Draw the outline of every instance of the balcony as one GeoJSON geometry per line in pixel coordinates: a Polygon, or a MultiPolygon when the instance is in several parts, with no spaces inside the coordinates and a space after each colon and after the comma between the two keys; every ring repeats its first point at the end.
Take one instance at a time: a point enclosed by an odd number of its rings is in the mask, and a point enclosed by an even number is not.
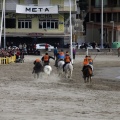
{"type": "MultiPolygon", "coordinates": [[[[115,6],[110,6],[107,5],[103,6],[104,13],[105,12],[120,12],[120,5],[118,6],[119,5],[115,6]]],[[[98,6],[92,6],[89,8],[89,12],[95,12],[93,13],[101,12],[101,6],[100,5],[98,6]]]]}
{"type": "MultiPolygon", "coordinates": [[[[59,12],[69,12],[70,10],[70,6],[58,5],[59,7],[59,12]]],[[[71,12],[77,12],[77,5],[72,5],[71,8],[71,12]]]]}

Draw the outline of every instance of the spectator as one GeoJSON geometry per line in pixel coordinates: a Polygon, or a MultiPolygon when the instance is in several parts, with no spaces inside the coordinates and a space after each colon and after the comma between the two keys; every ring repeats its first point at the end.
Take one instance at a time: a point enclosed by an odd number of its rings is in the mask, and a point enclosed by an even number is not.
{"type": "Polygon", "coordinates": [[[73,50],[73,59],[75,59],[76,51],[74,47],[73,50]]]}
{"type": "Polygon", "coordinates": [[[120,47],[116,50],[118,50],[118,58],[120,55],[120,47]]]}
{"type": "Polygon", "coordinates": [[[54,55],[55,61],[57,58],[57,54],[58,52],[57,47],[54,47],[54,55]]]}
{"type": "Polygon", "coordinates": [[[23,46],[22,45],[20,42],[19,46],[19,50],[22,51],[23,46]]]}
{"type": "Polygon", "coordinates": [[[48,44],[46,42],[45,49],[47,52],[48,50],[48,44]]]}
{"type": "Polygon", "coordinates": [[[96,46],[95,40],[92,44],[93,50],[94,48],[95,50],[96,46]]]}

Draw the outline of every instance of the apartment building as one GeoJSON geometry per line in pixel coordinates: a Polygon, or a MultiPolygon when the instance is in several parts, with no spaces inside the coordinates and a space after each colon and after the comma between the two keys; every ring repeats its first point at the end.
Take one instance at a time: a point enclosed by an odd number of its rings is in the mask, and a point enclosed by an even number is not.
{"type": "MultiPolygon", "coordinates": [[[[110,47],[112,43],[112,42],[119,41],[120,43],[120,0],[103,0],[103,23],[104,21],[103,28],[104,28],[103,33],[103,43],[109,43],[110,47]]],[[[89,0],[88,15],[88,21],[90,22],[87,22],[86,33],[86,41],[89,42],[87,41],[91,42],[96,41],[97,43],[101,43],[101,0],[89,0]]]]}
{"type": "MultiPolygon", "coordinates": [[[[16,45],[18,45],[20,43],[27,43],[31,44],[36,43],[49,43],[51,44],[58,43],[62,46],[64,43],[64,39],[67,37],[69,37],[70,33],[65,33],[65,24],[64,24],[67,19],[69,19],[70,11],[70,5],[69,0],[4,0],[6,1],[5,6],[5,25],[6,39],[6,43],[11,41],[16,45]]],[[[71,13],[74,14],[75,14],[77,10],[76,1],[77,0],[71,0],[71,13]]],[[[0,10],[2,14],[2,10],[3,0],[0,0],[0,10]]],[[[3,33],[2,36],[2,46],[4,41],[3,40],[3,33]]]]}

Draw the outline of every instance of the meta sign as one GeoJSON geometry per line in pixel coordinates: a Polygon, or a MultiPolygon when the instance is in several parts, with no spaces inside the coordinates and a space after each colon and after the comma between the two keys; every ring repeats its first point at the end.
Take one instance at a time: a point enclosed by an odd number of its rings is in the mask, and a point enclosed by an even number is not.
{"type": "Polygon", "coordinates": [[[27,14],[58,14],[58,6],[26,6],[20,5],[16,5],[16,13],[27,14]]]}

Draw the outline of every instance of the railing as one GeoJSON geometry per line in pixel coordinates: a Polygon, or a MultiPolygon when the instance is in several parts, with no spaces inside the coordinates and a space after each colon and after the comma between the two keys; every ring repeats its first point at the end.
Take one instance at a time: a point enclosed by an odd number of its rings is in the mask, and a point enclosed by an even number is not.
{"type": "Polygon", "coordinates": [[[0,57],[0,64],[7,64],[14,63],[16,60],[16,56],[14,55],[15,56],[7,57],[0,57]]]}
{"type": "MultiPolygon", "coordinates": [[[[120,7],[120,5],[103,5],[104,8],[109,8],[114,7],[112,8],[120,7]]],[[[101,5],[94,5],[96,6],[91,6],[94,8],[101,8],[101,5]]]]}

